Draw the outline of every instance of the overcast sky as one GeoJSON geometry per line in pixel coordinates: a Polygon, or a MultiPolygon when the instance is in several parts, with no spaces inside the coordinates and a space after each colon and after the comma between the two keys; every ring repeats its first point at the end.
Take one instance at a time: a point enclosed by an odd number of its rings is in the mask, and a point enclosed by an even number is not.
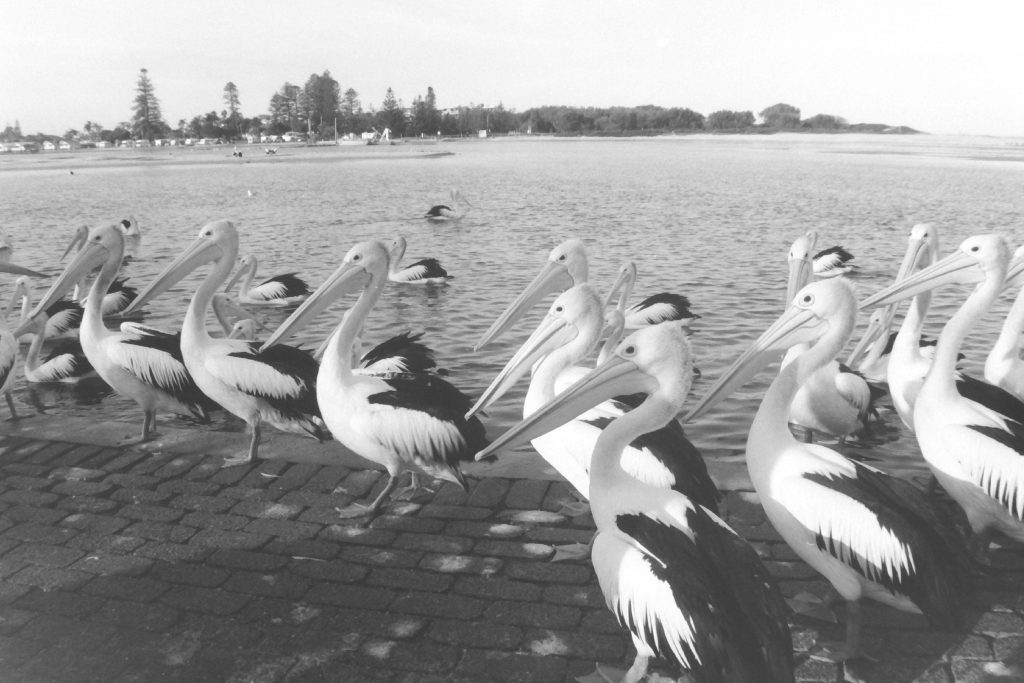
{"type": "Polygon", "coordinates": [[[328,70],[344,89],[357,89],[364,108],[379,107],[389,85],[406,105],[432,85],[440,108],[476,103],[523,110],[545,104],[609,106],[650,104],[688,107],[705,115],[720,109],[759,111],[779,101],[795,105],[805,118],[820,113],[842,116],[851,122],[902,124],[936,134],[1024,135],[1024,1],[860,0],[854,3],[823,0],[572,0],[403,0],[397,1],[307,0],[290,12],[287,3],[213,0],[156,3],[122,0],[7,0],[0,16],[0,127],[19,121],[23,132],[61,134],[90,120],[109,128],[129,119],[140,67],[147,67],[167,123],[224,108],[223,87],[230,80],[238,86],[244,115],[266,114],[271,96],[287,81],[301,86],[311,74],[328,70]]]}

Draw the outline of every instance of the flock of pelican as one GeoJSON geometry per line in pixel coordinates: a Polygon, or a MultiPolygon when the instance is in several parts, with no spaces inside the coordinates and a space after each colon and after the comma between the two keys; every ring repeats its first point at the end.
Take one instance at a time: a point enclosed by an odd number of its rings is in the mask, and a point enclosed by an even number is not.
{"type": "MultiPolygon", "coordinates": [[[[419,474],[467,486],[461,465],[528,443],[589,503],[598,531],[581,555],[589,555],[608,606],[632,638],[638,654],[622,681],[643,680],[651,657],[660,657],[698,681],[794,681],[788,606],[754,549],[719,517],[720,493],[682,424],[699,418],[769,365],[782,361],[750,426],[745,450],[750,479],[770,522],[796,554],[828,580],[847,604],[846,641],[821,649],[834,662],[860,656],[863,599],[923,615],[935,626],[950,630],[963,623],[972,601],[975,563],[982,561],[995,534],[1024,542],[1024,363],[1019,356],[1024,314],[1024,252],[1013,256],[1001,235],[975,235],[942,259],[935,225],[914,225],[894,283],[859,302],[844,275],[853,270],[850,254],[839,246],[816,253],[816,233],[800,235],[790,249],[786,302],[779,316],[689,409],[685,408],[695,373],[689,330],[696,316],[685,297],[662,292],[629,306],[638,271],[628,262],[604,296],[588,278],[588,255],[583,241],[572,238],[554,248],[539,273],[482,335],[477,350],[505,334],[530,310],[554,294],[548,313],[475,402],[435,372],[432,355],[416,336],[399,335],[363,356],[360,339],[367,319],[391,282],[443,282],[450,277],[433,258],[399,269],[407,242],[371,240],[355,244],[314,292],[292,273],[252,287],[257,260],[239,255],[240,235],[232,222],[207,223],[188,247],[118,312],[129,319],[196,269],[205,272],[188,305],[180,331],[164,332],[128,319],[113,331],[104,325],[105,305],[125,256],[126,224],[102,225],[76,234],[77,253],[43,296],[29,308],[27,288],[19,289],[24,311],[15,330],[0,327],[0,386],[15,417],[10,391],[20,336],[35,333],[25,375],[33,379],[52,306],[98,271],[80,305],[81,359],[117,392],[136,401],[144,413],[142,440],[151,439],[159,410],[204,417],[216,405],[245,421],[251,434],[247,451],[225,461],[226,467],[257,459],[264,425],[324,440],[332,438],[387,470],[386,485],[372,501],[339,511],[344,517],[370,514],[386,503],[406,471],[415,490],[419,474]],[[925,463],[968,520],[969,540],[950,508],[914,484],[843,456],[842,439],[864,427],[874,401],[884,390],[917,440],[925,463]],[[1020,290],[980,380],[957,371],[961,343],[1006,287],[1020,290]],[[975,287],[932,345],[920,340],[932,290],[950,283],[975,287]],[[479,416],[528,373],[522,422],[490,441],[479,416]],[[256,326],[230,326],[229,315],[247,316],[227,294],[241,279],[239,303],[295,307],[287,319],[261,343],[256,326]],[[338,301],[355,296],[317,354],[284,343],[338,301]],[[858,311],[874,311],[867,332],[843,364],[836,360],[854,333],[858,311]],[[812,441],[818,432],[840,437],[839,450],[812,441]],[[913,299],[897,332],[890,335],[901,301],[913,299]],[[212,334],[205,321],[212,309],[221,324],[212,334]]],[[[0,271],[39,278],[38,274],[5,261],[0,271]]]]}

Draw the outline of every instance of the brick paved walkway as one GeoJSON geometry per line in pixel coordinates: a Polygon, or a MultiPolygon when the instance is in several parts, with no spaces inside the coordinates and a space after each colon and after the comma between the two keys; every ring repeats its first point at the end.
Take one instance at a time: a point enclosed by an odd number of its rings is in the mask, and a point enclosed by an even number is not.
{"type": "MultiPolygon", "coordinates": [[[[0,681],[6,682],[307,681],[424,683],[435,681],[570,681],[593,670],[594,662],[623,667],[632,659],[631,644],[604,606],[588,561],[552,562],[553,545],[590,540],[592,519],[558,513],[570,496],[566,485],[555,482],[493,477],[472,479],[468,495],[448,484],[424,502],[394,504],[374,519],[340,520],[334,509],[373,492],[383,483],[377,472],[310,463],[265,460],[249,467],[220,469],[221,456],[183,455],[41,440],[0,435],[0,681]]],[[[867,608],[867,650],[880,660],[857,671],[866,681],[1020,681],[1024,654],[1024,552],[994,551],[994,568],[982,580],[978,609],[967,632],[931,632],[922,618],[874,606],[867,608]]],[[[750,493],[732,492],[726,501],[729,521],[759,549],[787,596],[808,592],[828,598],[832,592],[777,539],[750,493]]],[[[843,627],[800,615],[793,621],[800,681],[842,681],[840,668],[808,658],[806,651],[820,639],[840,639],[843,627]]]]}

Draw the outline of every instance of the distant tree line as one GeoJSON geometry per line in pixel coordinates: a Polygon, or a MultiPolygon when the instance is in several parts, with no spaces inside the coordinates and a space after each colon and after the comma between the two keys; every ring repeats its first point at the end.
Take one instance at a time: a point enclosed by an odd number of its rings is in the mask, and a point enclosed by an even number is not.
{"type": "Polygon", "coordinates": [[[593,107],[542,106],[519,112],[498,106],[471,105],[439,110],[434,89],[428,86],[425,96],[417,95],[408,109],[389,86],[379,107],[363,107],[359,93],[351,87],[344,90],[326,69],[322,74],[311,74],[302,87],[286,81],[270,100],[267,113],[251,117],[243,115],[239,88],[229,81],[222,90],[223,108],[178,121],[174,128],[166,123],[146,68],[139,73],[130,121],[122,122],[110,130],[88,120],[80,131],[72,128],[62,136],[47,135],[23,136],[18,122],[0,132],[0,141],[31,140],[105,141],[113,144],[129,139],[186,138],[211,138],[229,141],[273,135],[278,136],[290,131],[309,135],[311,139],[327,139],[389,128],[393,137],[446,136],[475,136],[481,129],[497,135],[517,133],[611,136],[706,132],[747,133],[786,131],[827,132],[850,131],[885,132],[918,132],[904,127],[894,129],[882,124],[849,124],[841,117],[822,113],[802,120],[799,108],[780,102],[759,112],[760,125],[752,111],[718,110],[706,116],[687,108],[651,106],[597,108],[593,107]]]}

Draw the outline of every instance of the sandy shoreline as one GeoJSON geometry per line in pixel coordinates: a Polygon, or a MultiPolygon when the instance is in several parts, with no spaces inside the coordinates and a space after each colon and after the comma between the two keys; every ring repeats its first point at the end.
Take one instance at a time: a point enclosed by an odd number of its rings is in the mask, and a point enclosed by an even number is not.
{"type": "Polygon", "coordinates": [[[275,144],[276,154],[268,155],[264,150],[269,145],[255,144],[230,144],[184,147],[86,149],[30,153],[0,153],[0,173],[7,171],[60,170],[73,171],[86,168],[109,168],[148,165],[171,165],[216,164],[227,165],[321,161],[331,161],[386,158],[431,158],[455,154],[451,147],[461,145],[462,141],[420,141],[416,140],[388,145],[333,145],[275,144]],[[241,158],[232,155],[236,149],[243,154],[241,158]]]}

